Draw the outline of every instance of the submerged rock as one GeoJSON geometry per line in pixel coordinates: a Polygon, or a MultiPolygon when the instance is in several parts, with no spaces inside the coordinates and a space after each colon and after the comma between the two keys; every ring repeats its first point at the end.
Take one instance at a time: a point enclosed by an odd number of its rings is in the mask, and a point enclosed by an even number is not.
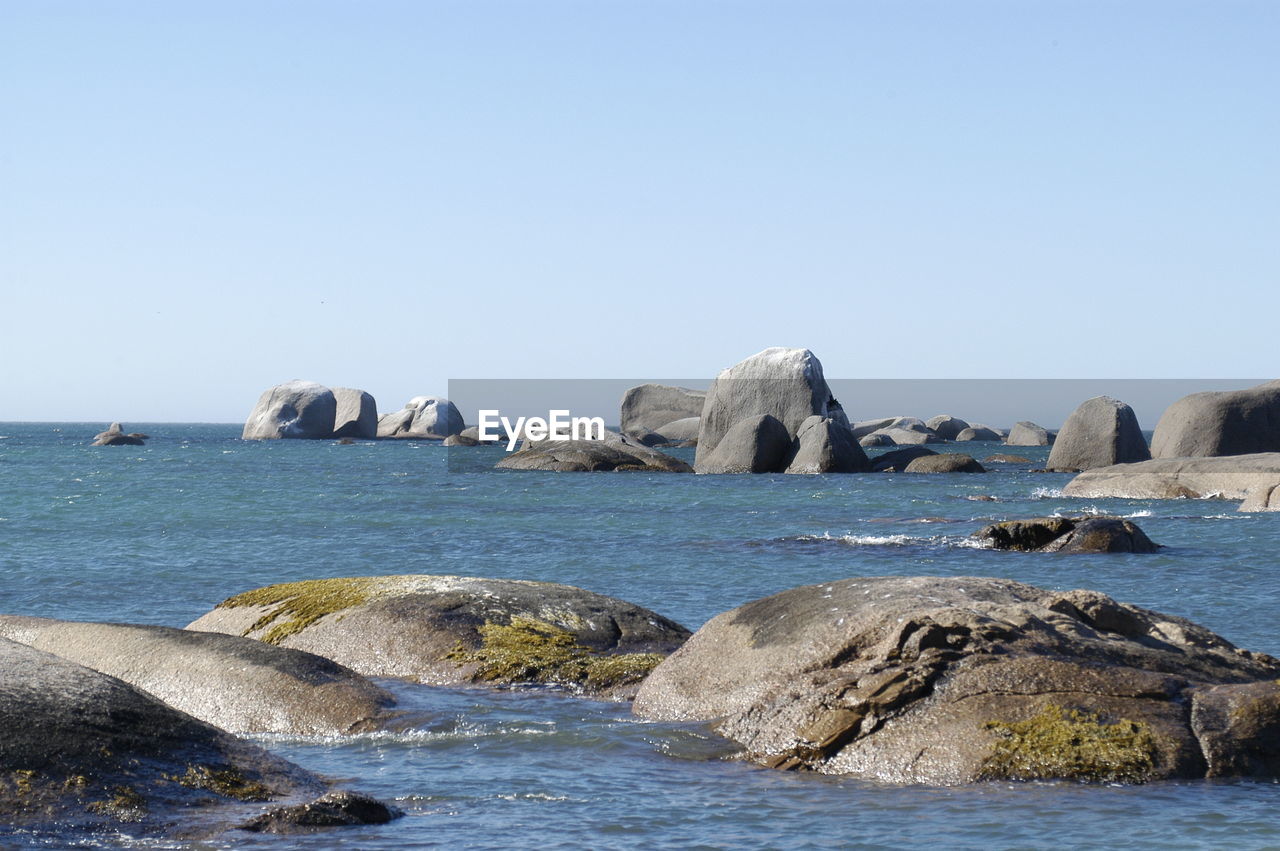
{"type": "Polygon", "coordinates": [[[313,833],[327,828],[371,824],[385,824],[404,814],[399,809],[385,804],[369,796],[348,791],[339,791],[324,795],[312,802],[274,808],[238,826],[238,829],[250,832],[277,834],[313,833]]]}
{"type": "Polygon", "coordinates": [[[1034,519],[1006,521],[987,526],[975,533],[974,537],[989,542],[994,549],[1048,552],[1081,553],[1119,552],[1132,553],[1152,553],[1159,549],[1137,525],[1126,519],[1113,517],[1043,517],[1034,519]]]}
{"type": "Polygon", "coordinates": [[[940,453],[931,455],[920,456],[910,461],[902,472],[908,473],[986,473],[985,468],[969,455],[960,453],[940,453]]]}
{"type": "Polygon", "coordinates": [[[1135,414],[1129,405],[1110,397],[1100,396],[1089,399],[1076,408],[1064,423],[1055,440],[1046,465],[1051,470],[1075,471],[1148,460],[1151,456],[1135,414]]]}
{"type": "Polygon", "coordinates": [[[144,445],[148,435],[140,433],[123,433],[121,423],[115,422],[110,425],[107,430],[95,435],[91,445],[96,446],[111,446],[128,445],[139,446],[144,445]]]}
{"type": "Polygon", "coordinates": [[[232,597],[190,625],[188,629],[230,633],[323,655],[367,676],[399,677],[435,685],[549,683],[590,694],[624,698],[662,657],[679,646],[690,634],[683,627],[647,609],[575,587],[542,582],[425,575],[408,575],[316,580],[268,586],[232,597]]]}
{"type": "Polygon", "coordinates": [[[903,472],[910,463],[918,458],[933,456],[939,453],[922,446],[914,446],[891,451],[870,459],[872,472],[903,472]]]}
{"type": "Polygon", "coordinates": [[[1151,443],[1151,456],[1156,459],[1169,458],[1227,456],[1280,452],[1280,379],[1243,390],[1224,392],[1204,392],[1189,395],[1172,404],[1163,414],[1156,426],[1151,443]]]}
{"type": "Polygon", "coordinates": [[[602,440],[585,439],[524,441],[520,449],[505,456],[495,466],[501,469],[565,472],[631,471],[650,472],[692,472],[692,468],[685,462],[647,446],[632,438],[606,430],[602,440]]]}
{"type": "Polygon", "coordinates": [[[222,634],[188,631],[161,626],[79,622],[20,616],[0,616],[0,636],[120,679],[201,720],[235,733],[272,733],[298,735],[334,735],[377,729],[389,716],[394,697],[359,674],[320,656],[222,634]]]}
{"type": "Polygon", "coordinates": [[[330,389],[317,383],[303,380],[292,380],[264,391],[249,416],[242,431],[242,439],[249,440],[290,439],[327,439],[332,437],[336,418],[336,398],[330,389]]]}
{"type": "MultiPolygon", "coordinates": [[[[649,383],[628,389],[621,400],[619,425],[621,432],[625,434],[636,432],[663,432],[661,427],[684,419],[700,417],[706,397],[706,392],[679,387],[649,383]]],[[[682,440],[691,438],[683,437],[677,439],[682,440]]]]}
{"type": "Polygon", "coordinates": [[[885,577],[853,579],[798,588],[744,605],[712,619],[643,682],[632,709],[639,717],[655,720],[712,722],[718,732],[741,745],[747,758],[765,765],[900,783],[952,784],[995,779],[1063,779],[1128,782],[1213,776],[1275,776],[1280,770],[1274,719],[1280,718],[1280,660],[1242,650],[1190,621],[1118,602],[1093,590],[1054,592],[1007,580],[979,578],[885,577]],[[1248,705],[1254,722],[1245,722],[1233,705],[1248,705]]]}
{"type": "Polygon", "coordinates": [[[1250,504],[1256,504],[1260,494],[1270,494],[1280,482],[1280,453],[1259,453],[1250,455],[1192,458],[1159,458],[1148,461],[1087,470],[1073,478],[1063,489],[1064,495],[1077,497],[1154,499],[1195,498],[1250,499],[1250,504]]]}

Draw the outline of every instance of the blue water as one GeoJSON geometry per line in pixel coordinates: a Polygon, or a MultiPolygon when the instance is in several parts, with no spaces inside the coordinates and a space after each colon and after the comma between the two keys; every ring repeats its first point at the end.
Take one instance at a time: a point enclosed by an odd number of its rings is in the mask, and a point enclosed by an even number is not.
{"type": "MultiPolygon", "coordinates": [[[[719,476],[536,473],[492,470],[501,448],[447,449],[428,443],[241,442],[238,425],[131,424],[153,436],[146,447],[89,447],[101,424],[0,424],[0,612],[183,626],[231,594],[270,583],[310,578],[401,573],[439,573],[557,581],[624,598],[696,628],[718,612],[786,588],[856,575],[998,575],[1052,588],[1095,588],[1122,600],[1192,618],[1242,646],[1280,655],[1280,514],[1239,515],[1230,501],[1069,500],[1059,493],[1071,476],[993,464],[987,475],[719,476]],[[989,521],[1056,513],[1106,512],[1131,516],[1165,549],[1154,555],[1071,556],[996,552],[964,546],[964,537],[989,521]]],[[[1164,847],[1280,846],[1280,785],[1264,782],[1156,784],[1136,788],[1058,783],[986,784],[961,788],[899,787],[768,770],[722,759],[728,748],[700,727],[638,722],[623,704],[578,700],[555,693],[441,689],[387,682],[426,721],[409,732],[338,739],[261,739],[264,745],[315,771],[398,804],[408,816],[385,826],[336,831],[309,838],[237,837],[225,847],[400,849],[408,847],[843,847],[940,844],[965,847],[1060,847],[1158,843],[1164,847]]],[[[1010,451],[1043,465],[1047,449],[969,443],[957,448],[979,457],[1010,451]]]]}

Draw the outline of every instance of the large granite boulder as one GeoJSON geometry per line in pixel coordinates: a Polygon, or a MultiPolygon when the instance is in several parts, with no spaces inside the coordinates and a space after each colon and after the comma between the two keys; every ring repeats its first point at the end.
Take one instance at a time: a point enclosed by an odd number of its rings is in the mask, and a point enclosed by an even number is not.
{"type": "MultiPolygon", "coordinates": [[[[858,439],[880,435],[886,437],[896,445],[916,445],[928,443],[944,442],[943,438],[926,425],[924,421],[914,417],[897,417],[869,432],[865,432],[864,423],[854,424],[853,433],[858,439]]],[[[883,421],[867,421],[871,423],[883,421]]]]}
{"type": "Polygon", "coordinates": [[[125,445],[140,446],[144,445],[148,435],[140,433],[123,433],[121,423],[111,423],[108,429],[96,435],[90,445],[95,446],[116,446],[125,445]]]}
{"type": "Polygon", "coordinates": [[[377,422],[377,438],[414,439],[441,439],[462,432],[465,426],[461,414],[452,402],[442,397],[430,396],[418,396],[410,400],[401,410],[382,415],[377,422]]]}
{"type": "Polygon", "coordinates": [[[1265,486],[1250,491],[1240,505],[1238,510],[1242,512],[1255,512],[1280,511],[1280,484],[1270,486],[1265,486]]]}
{"type": "Polygon", "coordinates": [[[503,457],[495,466],[501,469],[570,472],[625,471],[658,472],[693,472],[692,467],[685,462],[647,446],[633,438],[606,430],[602,440],[586,439],[558,440],[545,439],[533,441],[526,437],[518,450],[503,457]]]}
{"type": "MultiPolygon", "coordinates": [[[[762,351],[721,372],[709,389],[701,417],[695,466],[698,472],[713,472],[708,460],[714,456],[716,469],[754,468],[759,455],[757,445],[749,441],[740,441],[717,452],[720,444],[734,427],[745,421],[761,422],[757,419],[768,415],[783,426],[791,442],[806,419],[815,415],[831,419],[844,428],[849,428],[847,417],[825,381],[821,364],[810,350],[775,347],[762,351]],[[735,446],[744,454],[731,457],[730,452],[735,446]]],[[[782,454],[766,472],[783,472],[791,459],[782,454]]]]}
{"type": "Polygon", "coordinates": [[[858,421],[851,423],[851,430],[856,440],[864,437],[888,427],[895,422],[906,419],[902,417],[890,417],[886,418],[882,418],[858,421]]]}
{"type": "Polygon", "coordinates": [[[1154,553],[1161,547],[1152,542],[1142,529],[1127,519],[1102,516],[1069,518],[1054,516],[1000,522],[984,527],[974,534],[974,538],[985,542],[993,549],[1079,554],[1084,553],[1154,553]]]}
{"type": "Polygon", "coordinates": [[[872,432],[857,439],[860,447],[868,448],[895,445],[893,439],[888,435],[881,432],[872,432]]]}
{"type": "Polygon", "coordinates": [[[1198,457],[1248,454],[1280,451],[1280,379],[1243,390],[1224,392],[1205,392],[1189,395],[1172,404],[1163,414],[1156,426],[1151,443],[1152,458],[1198,457]]]}
{"type": "Polygon", "coordinates": [[[636,432],[663,432],[660,427],[678,420],[700,417],[706,398],[706,392],[679,387],[655,384],[644,384],[627,390],[622,399],[619,422],[621,432],[625,434],[636,432]]]}
{"type": "Polygon", "coordinates": [[[0,616],[0,636],[44,651],[124,681],[197,718],[231,732],[300,735],[332,735],[379,729],[388,718],[394,697],[359,674],[323,657],[239,637],[159,626],[66,621],[22,616],[0,616]]]}
{"type": "Polygon", "coordinates": [[[719,441],[715,449],[703,454],[700,441],[695,472],[707,474],[728,474],[780,472],[786,469],[793,450],[793,440],[786,427],[775,417],[765,414],[740,419],[719,441]]]}
{"type": "Polygon", "coordinates": [[[1047,446],[1053,443],[1053,437],[1048,430],[1030,421],[1019,421],[1011,428],[1005,441],[1007,445],[1016,446],[1047,446]]]}
{"type": "Polygon", "coordinates": [[[969,423],[961,419],[948,415],[939,415],[925,421],[925,426],[941,438],[945,440],[954,441],[961,432],[971,427],[969,423]]]}
{"type": "Polygon", "coordinates": [[[340,438],[374,439],[377,435],[378,416],[374,397],[363,390],[339,387],[332,390],[335,398],[336,410],[333,437],[340,438]]]}
{"type": "Polygon", "coordinates": [[[654,430],[668,443],[676,443],[685,444],[696,443],[700,427],[700,416],[685,418],[666,423],[654,430]]]}
{"type": "Polygon", "coordinates": [[[952,439],[956,442],[991,441],[999,441],[1004,439],[1004,435],[1001,431],[982,425],[976,424],[962,430],[952,439]]]}
{"type": "Polygon", "coordinates": [[[0,820],[37,838],[46,830],[60,848],[74,838],[100,834],[113,843],[127,836],[151,837],[181,834],[186,838],[217,833],[255,816],[267,800],[286,805],[302,803],[325,791],[326,782],[279,757],[169,706],[131,684],[22,644],[0,638],[0,779],[0,820]]]}
{"type": "Polygon", "coordinates": [[[1085,401],[1069,416],[1056,436],[1046,466],[1052,470],[1075,471],[1148,460],[1151,456],[1136,417],[1130,406],[1111,397],[1099,396],[1085,401]]]}
{"type": "Polygon", "coordinates": [[[716,616],[655,670],[641,686],[632,710],[646,720],[712,722],[720,734],[741,744],[748,759],[767,765],[899,783],[954,784],[983,780],[1052,779],[1122,782],[1280,773],[1280,660],[1240,649],[1191,621],[1121,603],[1095,591],[1050,591],[1007,580],[967,577],[886,577],[850,579],[789,590],[716,616]]]}
{"type": "Polygon", "coordinates": [[[1259,498],[1266,501],[1280,482],[1280,453],[1256,453],[1258,454],[1192,458],[1158,458],[1147,461],[1086,470],[1072,479],[1062,490],[1065,496],[1094,498],[1172,499],[1177,498],[1214,498],[1246,500],[1248,506],[1257,506],[1259,498]]]}
{"type": "Polygon", "coordinates": [[[626,698],[650,669],[688,637],[688,630],[654,612],[626,602],[569,586],[542,582],[424,575],[406,575],[314,580],[268,586],[232,597],[189,625],[187,629],[229,633],[322,655],[367,676],[398,677],[434,685],[551,683],[582,693],[626,698]]]}
{"type": "Polygon", "coordinates": [[[333,436],[336,414],[336,400],[331,389],[317,383],[303,380],[292,380],[264,391],[247,420],[242,432],[242,439],[256,440],[290,438],[309,439],[327,439],[333,436]]]}
{"type": "Polygon", "coordinates": [[[843,423],[815,415],[807,419],[800,427],[793,445],[790,462],[785,472],[814,474],[827,473],[853,473],[869,471],[870,463],[861,447],[854,439],[850,430],[843,423]]]}
{"type": "Polygon", "coordinates": [[[916,457],[908,462],[903,471],[907,473],[982,473],[986,472],[985,468],[971,456],[961,453],[940,453],[916,457]]]}

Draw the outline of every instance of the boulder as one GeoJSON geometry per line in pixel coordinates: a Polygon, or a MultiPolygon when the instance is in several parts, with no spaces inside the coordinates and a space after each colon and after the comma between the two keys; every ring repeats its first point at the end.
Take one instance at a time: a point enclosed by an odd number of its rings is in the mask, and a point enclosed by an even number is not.
{"type": "Polygon", "coordinates": [[[466,447],[479,446],[480,442],[474,438],[461,433],[446,437],[442,444],[447,447],[454,446],[464,446],[466,447]]]}
{"type": "Polygon", "coordinates": [[[1054,441],[1049,431],[1029,421],[1020,421],[1012,427],[1005,441],[1007,445],[1016,446],[1048,446],[1054,441]]]}
{"type": "Polygon", "coordinates": [[[895,444],[892,438],[888,435],[882,432],[873,432],[858,439],[860,447],[866,447],[891,446],[895,444]]]}
{"type": "Polygon", "coordinates": [[[957,442],[986,441],[998,441],[1003,440],[1003,434],[998,430],[979,425],[975,425],[961,430],[953,440],[957,442]]]}
{"type": "Polygon", "coordinates": [[[816,415],[807,419],[800,427],[795,440],[791,460],[785,472],[790,473],[855,473],[869,470],[870,464],[865,453],[853,438],[851,431],[843,424],[816,415]]]}
{"type": "Polygon", "coordinates": [[[479,426],[470,426],[463,429],[457,436],[465,440],[473,441],[477,445],[485,445],[506,444],[508,437],[506,430],[500,427],[498,430],[499,434],[498,440],[491,440],[481,441],[479,437],[479,426]]]}
{"type": "Polygon", "coordinates": [[[1280,511],[1280,484],[1271,486],[1265,486],[1248,491],[1238,510],[1242,512],[1253,512],[1280,511]]]}
{"type": "Polygon", "coordinates": [[[986,473],[985,468],[969,455],[960,453],[942,453],[917,457],[910,461],[902,472],[908,473],[986,473]]]}
{"type": "MultiPolygon", "coordinates": [[[[706,397],[706,392],[679,387],[655,384],[644,384],[627,390],[622,399],[619,422],[621,433],[628,434],[638,431],[663,433],[660,427],[678,420],[700,417],[706,397]]],[[[692,438],[677,438],[681,440],[692,438]]]]}
{"type": "Polygon", "coordinates": [[[236,829],[257,833],[280,834],[306,834],[332,827],[378,824],[385,824],[404,814],[399,809],[385,804],[367,795],[342,790],[324,795],[312,802],[274,808],[239,825],[236,829]]]}
{"type": "Polygon", "coordinates": [[[719,439],[715,449],[703,453],[703,443],[699,440],[695,470],[701,474],[728,474],[781,472],[786,469],[793,450],[793,440],[786,427],[772,415],[762,414],[741,419],[719,439]]]}
{"type": "Polygon", "coordinates": [[[1176,498],[1215,498],[1244,500],[1260,492],[1269,492],[1280,484],[1280,452],[1245,455],[1193,458],[1159,458],[1148,461],[1086,470],[1075,477],[1062,489],[1065,496],[1095,498],[1171,499],[1176,498]]]}
{"type": "Polygon", "coordinates": [[[1280,660],[1243,650],[1190,621],[1115,601],[1093,590],[1052,591],[1006,580],[969,577],[883,577],[851,579],[792,589],[715,616],[644,681],[633,705],[634,714],[653,721],[712,722],[717,732],[743,746],[745,758],[770,766],[844,775],[884,782],[941,785],[987,780],[1063,779],[1114,782],[1280,773],[1276,718],[1280,718],[1280,660]],[[1244,705],[1254,724],[1233,707],[1244,705]]]}
{"type": "Polygon", "coordinates": [[[637,429],[626,433],[625,436],[646,447],[654,447],[666,444],[669,442],[664,436],[656,432],[637,429]]]}
{"type": "MultiPolygon", "coordinates": [[[[732,457],[729,446],[716,452],[728,433],[742,422],[768,416],[780,423],[786,432],[788,442],[794,439],[802,423],[812,415],[831,419],[847,428],[848,422],[843,410],[832,394],[823,376],[821,364],[809,349],[775,348],[762,351],[721,372],[709,389],[701,417],[695,466],[698,472],[713,472],[709,462],[715,452],[715,467],[722,469],[758,469],[758,455],[755,442],[739,440],[735,445],[744,455],[732,457]]],[[[784,454],[774,459],[774,465],[764,472],[782,472],[790,459],[784,454]]]]}
{"type": "Polygon", "coordinates": [[[146,625],[76,622],[24,616],[0,616],[0,636],[60,657],[124,681],[201,720],[231,732],[300,735],[333,735],[378,729],[389,717],[394,698],[359,674],[320,656],[233,636],[146,625]]]}
{"type": "Polygon", "coordinates": [[[412,439],[443,439],[464,430],[463,419],[457,408],[447,398],[431,396],[419,396],[413,398],[399,411],[382,415],[378,420],[377,438],[412,439]]]}
{"type": "Polygon", "coordinates": [[[895,422],[906,419],[902,417],[890,417],[868,420],[858,421],[851,424],[851,429],[855,438],[859,439],[888,427],[895,422]]]}
{"type": "Polygon", "coordinates": [[[374,439],[377,435],[378,416],[374,397],[366,392],[358,389],[338,387],[332,390],[335,399],[336,409],[333,437],[345,437],[361,439],[374,439]]]}
{"type": "Polygon", "coordinates": [[[1074,471],[1149,460],[1151,456],[1134,412],[1130,406],[1111,397],[1099,396],[1087,400],[1074,410],[1057,433],[1046,465],[1051,470],[1074,471]]]}
{"type": "Polygon", "coordinates": [[[885,428],[872,433],[866,437],[886,438],[890,445],[920,445],[931,443],[942,442],[935,435],[913,429],[893,428],[885,428]]]}
{"type": "Polygon", "coordinates": [[[943,439],[954,441],[961,432],[971,427],[968,422],[949,415],[940,415],[931,418],[925,422],[925,426],[943,439]]]}
{"type": "Polygon", "coordinates": [[[1151,443],[1152,458],[1198,457],[1280,452],[1280,379],[1244,390],[1224,392],[1205,392],[1189,395],[1172,404],[1163,414],[1156,426],[1151,443]]]}
{"type": "Polygon", "coordinates": [[[268,389],[261,396],[247,420],[242,432],[242,440],[259,440],[289,438],[306,439],[327,439],[332,437],[336,418],[336,400],[333,392],[328,388],[312,381],[293,380],[268,389]]]}
{"type": "Polygon", "coordinates": [[[240,635],[325,656],[367,676],[404,678],[433,685],[549,683],[587,694],[626,698],[651,667],[686,640],[688,630],[650,610],[574,587],[543,582],[422,575],[313,580],[268,586],[231,597],[187,628],[240,635]]]}
{"type": "Polygon", "coordinates": [[[935,451],[922,446],[914,446],[891,451],[870,459],[872,472],[903,472],[909,464],[917,458],[936,455],[935,451]]]}
{"type": "Polygon", "coordinates": [[[625,471],[658,472],[692,472],[693,468],[685,462],[642,444],[635,439],[606,430],[602,440],[581,439],[569,440],[523,440],[519,449],[501,459],[495,467],[502,469],[565,472],[625,471]]]}
{"type": "Polygon", "coordinates": [[[180,830],[227,828],[259,811],[263,801],[283,799],[282,803],[301,803],[324,791],[326,785],[315,776],[253,745],[169,706],[153,696],[122,681],[20,643],[0,638],[0,787],[0,819],[10,827],[36,831],[55,830],[60,844],[76,833],[104,832],[108,837],[168,835],[180,830]]]}
{"type": "Polygon", "coordinates": [[[96,435],[90,445],[95,446],[113,446],[128,445],[139,446],[143,445],[149,436],[141,433],[123,433],[121,424],[117,422],[111,424],[108,429],[96,435]]]}
{"type": "Polygon", "coordinates": [[[986,526],[975,533],[974,538],[988,542],[993,549],[1046,552],[1085,553],[1120,552],[1129,553],[1153,553],[1159,549],[1137,525],[1126,519],[1111,517],[1043,517],[1034,519],[1006,521],[986,526]]]}
{"type": "Polygon", "coordinates": [[[700,427],[700,416],[685,418],[666,423],[654,430],[669,443],[687,443],[692,442],[696,444],[700,427]]]}

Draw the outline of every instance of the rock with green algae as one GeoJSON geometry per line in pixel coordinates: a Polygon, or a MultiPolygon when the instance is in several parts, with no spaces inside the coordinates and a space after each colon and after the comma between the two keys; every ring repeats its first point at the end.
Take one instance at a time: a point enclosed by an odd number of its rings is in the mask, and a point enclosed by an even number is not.
{"type": "Polygon", "coordinates": [[[306,803],[327,790],[328,782],[260,748],[166,705],[153,696],[122,681],[33,648],[0,637],[0,781],[0,824],[38,838],[47,832],[60,843],[96,835],[197,838],[215,836],[260,813],[268,801],[280,806],[306,803]]]}
{"type": "Polygon", "coordinates": [[[477,683],[556,683],[578,693],[629,698],[643,672],[687,640],[689,630],[648,609],[572,586],[531,581],[424,575],[318,579],[268,586],[233,596],[186,628],[230,633],[319,654],[368,676],[398,677],[438,685],[477,683]]]}
{"type": "Polygon", "coordinates": [[[901,783],[955,784],[994,779],[1053,779],[1130,782],[1213,776],[1277,776],[1280,767],[1280,660],[1243,650],[1188,620],[1123,604],[1095,591],[1050,591],[1007,580],[966,577],[884,577],[845,580],[789,590],[714,617],[644,680],[633,704],[634,713],[649,720],[706,721],[743,748],[743,757],[766,765],[901,783]]]}

